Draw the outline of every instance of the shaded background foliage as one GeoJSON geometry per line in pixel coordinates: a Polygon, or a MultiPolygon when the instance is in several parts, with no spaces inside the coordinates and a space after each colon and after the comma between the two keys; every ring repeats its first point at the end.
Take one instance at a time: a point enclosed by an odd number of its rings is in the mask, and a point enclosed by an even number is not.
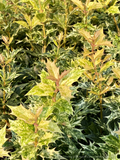
{"type": "MultiPolygon", "coordinates": [[[[111,0],[107,5],[106,1],[97,1],[97,3],[103,3],[103,7],[94,8],[90,11],[87,7],[88,14],[86,16],[85,14],[79,5],[77,5],[75,0],[70,1],[68,0],[46,0],[45,2],[41,1],[43,5],[41,9],[38,3],[35,7],[31,0],[7,0],[9,1],[1,0],[0,3],[0,114],[1,128],[6,124],[9,129],[9,119],[14,120],[14,116],[10,114],[11,110],[8,106],[18,106],[21,104],[29,109],[28,105],[36,103],[40,104],[42,101],[33,96],[25,96],[37,83],[41,83],[41,77],[40,75],[43,69],[47,71],[45,63],[48,59],[55,62],[57,67],[59,67],[61,73],[66,70],[80,67],[80,62],[78,65],[77,58],[83,58],[84,47],[90,51],[92,50],[90,44],[79,32],[80,29],[84,29],[92,35],[98,30],[102,28],[107,40],[111,41],[114,47],[103,46],[98,49],[104,48],[104,56],[110,54],[111,56],[110,60],[115,59],[114,66],[115,67],[119,68],[120,55],[119,42],[119,25],[120,21],[119,14],[116,7],[113,11],[108,10],[111,6],[115,6],[119,8],[119,1],[111,0]],[[38,18],[32,26],[34,16],[38,18]]],[[[62,137],[54,142],[49,144],[49,148],[60,152],[60,156],[67,159],[73,160],[84,159],[82,160],[90,159],[101,160],[111,156],[111,155],[117,158],[120,147],[119,136],[114,132],[119,130],[120,114],[119,108],[120,104],[119,100],[120,96],[119,82],[120,77],[114,77],[111,66],[102,74],[108,76],[113,74],[114,78],[111,85],[112,89],[104,94],[102,98],[103,114],[102,121],[100,118],[99,99],[96,100],[96,96],[89,93],[92,85],[91,81],[83,74],[77,81],[73,83],[71,88],[73,96],[70,101],[73,109],[73,114],[69,115],[67,120],[64,114],[59,115],[58,111],[54,109],[53,114],[58,118],[57,122],[66,122],[65,125],[58,124],[62,132],[62,137]]],[[[16,154],[21,147],[17,141],[16,133],[7,131],[8,138],[10,138],[11,142],[7,141],[5,144],[5,149],[14,153],[13,159],[16,159],[16,154]]],[[[86,5],[89,1],[82,0],[80,1],[86,5]]],[[[42,97],[43,103],[48,103],[48,101],[42,97]]],[[[61,157],[53,156],[53,159],[60,159],[61,157]]],[[[37,156],[37,159],[42,159],[42,156],[37,156]]],[[[38,150],[38,155],[40,155],[40,150],[38,150]]],[[[49,155],[46,159],[50,159],[49,155]]],[[[43,145],[43,151],[45,148],[43,145]]],[[[21,159],[20,155],[18,158],[21,159]]]]}

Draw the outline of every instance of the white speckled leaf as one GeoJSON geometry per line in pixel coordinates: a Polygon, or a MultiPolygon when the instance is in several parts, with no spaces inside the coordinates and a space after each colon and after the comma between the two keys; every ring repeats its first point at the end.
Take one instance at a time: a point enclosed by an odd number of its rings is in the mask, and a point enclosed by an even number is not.
{"type": "Polygon", "coordinates": [[[14,121],[10,120],[10,125],[11,125],[10,129],[14,131],[21,139],[20,142],[21,146],[24,146],[32,143],[33,144],[35,139],[37,135],[34,130],[35,130],[34,127],[34,125],[28,124],[21,120],[16,120],[14,121]]]}
{"type": "Polygon", "coordinates": [[[45,131],[56,132],[62,133],[57,124],[51,121],[45,121],[43,120],[39,123],[38,128],[39,129],[41,129],[45,131]]]}

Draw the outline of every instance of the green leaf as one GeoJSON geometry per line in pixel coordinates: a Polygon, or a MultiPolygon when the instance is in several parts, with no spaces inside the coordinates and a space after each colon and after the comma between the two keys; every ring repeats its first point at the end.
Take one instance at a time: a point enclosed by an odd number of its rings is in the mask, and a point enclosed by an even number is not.
{"type": "Polygon", "coordinates": [[[46,121],[42,120],[42,122],[41,120],[38,126],[38,129],[43,129],[41,130],[46,131],[55,132],[62,133],[57,124],[51,121],[46,121]]]}
{"type": "Polygon", "coordinates": [[[109,61],[107,62],[101,67],[100,72],[102,72],[106,70],[115,63],[112,62],[114,61],[109,61]]]}
{"type": "Polygon", "coordinates": [[[102,8],[102,4],[94,1],[95,2],[91,2],[87,5],[88,11],[90,11],[94,9],[102,8]]]}
{"type": "Polygon", "coordinates": [[[31,25],[32,29],[38,25],[40,25],[40,23],[37,17],[35,15],[32,20],[31,25]]]}
{"type": "Polygon", "coordinates": [[[118,68],[113,68],[113,71],[118,78],[120,79],[120,69],[118,68]]]}
{"type": "Polygon", "coordinates": [[[81,69],[72,69],[69,73],[60,80],[60,85],[62,85],[71,86],[73,82],[77,81],[80,76],[81,78],[81,76],[83,72],[83,70],[81,69]]]}
{"type": "Polygon", "coordinates": [[[25,108],[21,105],[16,107],[11,106],[7,106],[12,110],[12,114],[16,116],[18,120],[19,119],[22,120],[29,124],[34,124],[35,122],[36,116],[29,110],[25,108]]]}
{"type": "Polygon", "coordinates": [[[69,86],[65,85],[60,85],[59,88],[60,93],[62,98],[65,98],[69,100],[71,98],[72,98],[71,94],[72,92],[69,86]]]}
{"type": "Polygon", "coordinates": [[[94,59],[101,58],[102,57],[104,53],[104,49],[100,49],[102,50],[98,50],[95,52],[94,59]]]}
{"type": "Polygon", "coordinates": [[[0,2],[0,11],[4,11],[5,7],[5,5],[4,4],[0,2]]]}
{"type": "Polygon", "coordinates": [[[10,120],[10,129],[14,131],[20,138],[20,143],[22,147],[31,143],[34,144],[35,139],[37,135],[34,130],[35,130],[34,127],[34,125],[28,124],[21,120],[13,120],[15,121],[10,120]]]}
{"type": "Polygon", "coordinates": [[[72,2],[78,6],[83,12],[84,10],[84,6],[80,0],[72,0],[72,2]]]}
{"type": "MultiPolygon", "coordinates": [[[[22,149],[21,154],[23,158],[25,158],[25,160],[28,159],[28,160],[32,160],[32,159],[35,160],[35,159],[38,159],[36,158],[36,153],[38,149],[36,146],[33,146],[33,144],[28,145],[24,146],[24,148],[22,149]]],[[[23,160],[24,160],[24,159],[23,160]]]]}
{"type": "Polygon", "coordinates": [[[120,12],[118,8],[120,6],[112,6],[105,11],[109,13],[110,14],[114,14],[112,15],[116,14],[119,14],[120,12]]]}
{"type": "Polygon", "coordinates": [[[67,100],[63,99],[59,99],[58,101],[54,103],[54,107],[58,109],[60,113],[67,114],[73,114],[73,111],[72,106],[67,100]]]}
{"type": "Polygon", "coordinates": [[[37,145],[41,147],[41,146],[46,145],[48,146],[49,143],[53,142],[57,141],[55,140],[61,137],[61,136],[57,134],[54,133],[54,134],[50,132],[45,132],[45,133],[39,140],[37,145]]]}
{"type": "Polygon", "coordinates": [[[89,32],[85,31],[84,29],[80,29],[79,32],[90,44],[92,41],[92,39],[90,38],[92,38],[89,32]]]}
{"type": "Polygon", "coordinates": [[[108,151],[108,155],[106,159],[104,160],[120,160],[117,158],[117,154],[112,153],[114,152],[108,151]]]}
{"type": "Polygon", "coordinates": [[[24,21],[15,21],[15,23],[17,23],[28,29],[29,29],[29,28],[28,24],[24,21]]]}
{"type": "Polygon", "coordinates": [[[40,75],[41,81],[41,83],[44,83],[52,86],[55,87],[55,82],[54,82],[46,77],[50,76],[49,75],[45,70],[42,70],[40,75]]]}
{"type": "Polygon", "coordinates": [[[111,87],[108,86],[104,88],[100,93],[100,95],[101,95],[109,91],[111,87]]]}
{"type": "Polygon", "coordinates": [[[26,95],[31,95],[44,96],[53,96],[55,88],[54,87],[49,85],[50,84],[40,83],[39,84],[33,87],[26,95]]]}
{"type": "Polygon", "coordinates": [[[44,23],[46,20],[46,14],[44,13],[39,13],[35,16],[38,18],[39,22],[44,23]]]}

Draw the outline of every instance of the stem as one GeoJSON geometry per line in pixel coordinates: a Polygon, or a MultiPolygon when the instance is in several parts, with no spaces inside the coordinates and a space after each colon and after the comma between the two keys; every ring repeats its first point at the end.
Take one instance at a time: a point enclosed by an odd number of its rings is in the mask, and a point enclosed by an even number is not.
{"type": "Polygon", "coordinates": [[[43,38],[44,36],[43,45],[44,43],[43,49],[43,53],[47,52],[46,51],[46,41],[45,40],[46,36],[45,29],[45,24],[43,24],[43,38]]]}
{"type": "MultiPolygon", "coordinates": [[[[6,106],[5,104],[6,100],[6,93],[4,89],[3,92],[3,108],[2,106],[3,110],[3,114],[5,114],[6,106]]],[[[5,65],[3,65],[2,69],[3,67],[3,89],[6,85],[5,78],[6,78],[5,65]]],[[[8,120],[5,120],[7,127],[10,127],[10,124],[8,120]]]]}
{"type": "Polygon", "coordinates": [[[101,94],[99,98],[100,100],[100,118],[102,121],[103,117],[103,113],[102,100],[102,96],[101,94]]]}
{"type": "MultiPolygon", "coordinates": [[[[101,78],[101,76],[99,72],[98,72],[96,67],[95,62],[94,56],[93,56],[95,48],[94,41],[93,42],[91,46],[92,46],[92,52],[93,54],[91,55],[93,64],[94,66],[95,74],[97,78],[97,79],[101,78]]],[[[100,106],[99,104],[100,108],[100,118],[102,121],[103,117],[103,115],[102,111],[103,113],[102,100],[102,95],[99,96],[100,106]]],[[[99,84],[99,86],[98,86],[101,93],[101,87],[102,89],[101,85],[102,85],[100,81],[99,84]]],[[[96,85],[97,85],[97,84],[96,83],[96,85]]]]}
{"type": "Polygon", "coordinates": [[[39,1],[39,5],[40,9],[39,12],[42,13],[41,4],[40,0],[39,1]]]}
{"type": "Polygon", "coordinates": [[[114,15],[112,16],[117,30],[118,34],[118,36],[120,36],[120,32],[119,28],[117,24],[117,22],[114,15]]]}
{"type": "Polygon", "coordinates": [[[65,48],[66,41],[67,29],[67,18],[68,14],[67,9],[67,4],[66,0],[64,0],[65,8],[65,22],[64,35],[64,46],[65,48]]]}

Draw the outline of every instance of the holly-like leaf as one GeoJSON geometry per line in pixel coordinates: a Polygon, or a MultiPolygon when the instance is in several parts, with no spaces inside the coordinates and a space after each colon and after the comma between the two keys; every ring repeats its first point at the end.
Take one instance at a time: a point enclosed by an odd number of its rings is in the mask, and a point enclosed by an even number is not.
{"type": "Polygon", "coordinates": [[[80,0],[72,0],[72,2],[78,6],[83,12],[84,10],[84,6],[80,0]]]}
{"type": "Polygon", "coordinates": [[[29,110],[25,108],[21,105],[16,107],[11,106],[7,106],[12,110],[12,114],[16,116],[18,120],[19,119],[22,120],[27,123],[30,124],[34,124],[35,122],[36,116],[29,110]]]}
{"type": "Polygon", "coordinates": [[[62,133],[57,124],[51,121],[49,121],[41,120],[38,126],[38,129],[43,129],[41,130],[46,131],[55,132],[62,133]]]}
{"type": "Polygon", "coordinates": [[[109,86],[105,87],[100,93],[100,95],[104,94],[109,91],[111,87],[109,86]]]}
{"type": "Polygon", "coordinates": [[[50,77],[51,76],[52,76],[57,79],[59,78],[59,68],[57,68],[55,62],[50,62],[52,61],[47,60],[46,66],[50,77]]]}
{"type": "Polygon", "coordinates": [[[62,85],[71,86],[73,82],[77,81],[80,76],[82,75],[83,71],[82,69],[74,69],[70,71],[67,75],[63,77],[64,78],[60,80],[60,85],[62,85]]]}
{"type": "Polygon", "coordinates": [[[104,53],[104,49],[100,49],[102,50],[97,50],[95,53],[94,58],[96,61],[97,58],[101,58],[102,57],[104,53]]]}
{"type": "Polygon", "coordinates": [[[79,32],[90,44],[92,42],[92,38],[89,32],[85,31],[84,29],[80,29],[79,32]]]}
{"type": "Polygon", "coordinates": [[[46,20],[46,14],[44,13],[38,13],[36,16],[39,21],[40,22],[44,23],[46,20]]]}
{"type": "Polygon", "coordinates": [[[102,72],[106,70],[115,63],[112,62],[114,61],[109,61],[107,62],[101,67],[100,72],[102,72]]]}
{"type": "Polygon", "coordinates": [[[5,5],[4,4],[0,2],[0,11],[3,11],[5,9],[5,5]]]}
{"type": "Polygon", "coordinates": [[[93,63],[88,60],[84,58],[79,58],[78,60],[80,67],[81,65],[84,69],[89,70],[94,69],[93,63]]]}
{"type": "Polygon", "coordinates": [[[24,21],[14,21],[17,23],[28,29],[29,29],[29,28],[28,24],[24,21]]]}
{"type": "Polygon", "coordinates": [[[31,89],[26,95],[31,95],[44,96],[53,96],[55,88],[53,88],[55,87],[44,83],[40,83],[38,84],[31,89]]]}
{"type": "Polygon", "coordinates": [[[49,74],[44,70],[42,70],[40,75],[41,81],[41,83],[47,84],[52,86],[55,87],[55,82],[51,81],[53,80],[48,79],[49,74]]]}
{"type": "Polygon", "coordinates": [[[45,132],[45,133],[39,140],[37,145],[41,147],[44,145],[48,146],[49,143],[53,142],[57,141],[55,140],[61,137],[60,135],[54,133],[54,134],[50,132],[45,132]]]}
{"type": "Polygon", "coordinates": [[[87,6],[89,12],[90,11],[94,9],[102,8],[102,4],[95,1],[94,2],[90,2],[87,6]]]}
{"type": "Polygon", "coordinates": [[[54,107],[58,109],[60,113],[67,114],[73,114],[73,111],[72,106],[67,100],[63,99],[60,99],[54,103],[54,107]]]}
{"type": "Polygon", "coordinates": [[[107,12],[110,14],[114,15],[115,14],[120,14],[119,8],[118,7],[120,6],[113,6],[109,7],[106,11],[107,12]]]}
{"type": "Polygon", "coordinates": [[[113,71],[118,78],[120,79],[120,69],[118,68],[113,68],[113,71]]]}
{"type": "Polygon", "coordinates": [[[34,125],[28,124],[26,123],[22,120],[13,120],[15,121],[10,120],[10,129],[14,131],[20,138],[20,143],[22,147],[31,143],[34,144],[35,139],[37,135],[35,132],[34,125]]]}
{"type": "Polygon", "coordinates": [[[34,16],[31,22],[31,29],[32,29],[38,25],[40,25],[40,23],[37,17],[35,16],[34,16]]]}
{"type": "Polygon", "coordinates": [[[65,85],[60,85],[59,88],[60,93],[62,98],[68,99],[68,101],[71,97],[72,98],[71,92],[72,94],[72,92],[69,86],[65,85]]]}

